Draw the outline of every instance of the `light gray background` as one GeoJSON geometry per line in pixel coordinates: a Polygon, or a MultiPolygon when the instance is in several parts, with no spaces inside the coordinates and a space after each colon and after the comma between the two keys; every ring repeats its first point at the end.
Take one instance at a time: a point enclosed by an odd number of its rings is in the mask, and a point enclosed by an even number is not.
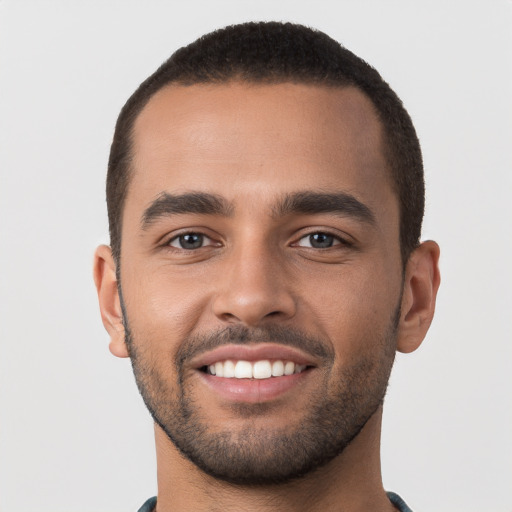
{"type": "Polygon", "coordinates": [[[128,360],[117,360],[107,351],[108,338],[101,325],[91,274],[94,246],[108,241],[104,188],[105,169],[114,123],[121,106],[136,86],[178,47],[215,28],[239,21],[266,19],[290,20],[321,28],[377,67],[404,101],[415,122],[423,146],[428,190],[424,237],[436,239],[442,247],[442,283],[435,322],[420,351],[398,358],[387,399],[383,437],[383,469],[385,486],[402,494],[416,512],[512,512],[512,271],[512,157],[512,4],[511,0],[419,1],[408,0],[270,1],[22,1],[0,1],[0,7],[0,512],[131,512],[156,491],[155,462],[151,421],[135,388],[128,360]]]}

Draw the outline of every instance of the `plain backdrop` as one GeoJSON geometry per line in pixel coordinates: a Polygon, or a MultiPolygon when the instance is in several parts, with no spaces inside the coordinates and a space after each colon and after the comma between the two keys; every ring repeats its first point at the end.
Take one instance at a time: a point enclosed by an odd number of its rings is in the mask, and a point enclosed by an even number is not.
{"type": "Polygon", "coordinates": [[[0,512],[132,512],[157,491],[152,424],[133,382],[129,361],[116,359],[108,351],[108,338],[101,324],[90,270],[95,245],[108,242],[104,184],[109,147],[117,114],[134,88],[178,47],[217,27],[248,20],[288,20],[322,29],[375,66],[403,100],[416,125],[423,148],[428,189],[424,236],[440,242],[442,281],[435,321],[422,347],[414,354],[397,357],[385,408],[382,446],[384,486],[401,494],[416,512],[512,512],[512,2],[508,0],[428,0],[248,1],[234,0],[142,1],[0,1],[0,512]]]}

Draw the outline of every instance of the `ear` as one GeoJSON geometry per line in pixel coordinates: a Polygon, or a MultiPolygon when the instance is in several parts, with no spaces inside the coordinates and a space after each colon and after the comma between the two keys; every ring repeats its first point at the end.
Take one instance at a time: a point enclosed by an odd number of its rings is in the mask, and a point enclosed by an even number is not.
{"type": "Polygon", "coordinates": [[[110,343],[109,347],[112,354],[118,357],[129,357],[128,351],[125,341],[125,332],[116,275],[116,268],[110,247],[103,245],[97,248],[94,258],[94,279],[97,290],[102,320],[105,328],[110,336],[110,343]]]}
{"type": "Polygon", "coordinates": [[[407,263],[401,307],[401,315],[398,336],[397,349],[401,352],[408,353],[417,349],[423,340],[430,326],[434,315],[437,292],[440,284],[440,274],[438,265],[440,250],[438,244],[432,241],[426,241],[421,244],[411,255],[407,263]]]}

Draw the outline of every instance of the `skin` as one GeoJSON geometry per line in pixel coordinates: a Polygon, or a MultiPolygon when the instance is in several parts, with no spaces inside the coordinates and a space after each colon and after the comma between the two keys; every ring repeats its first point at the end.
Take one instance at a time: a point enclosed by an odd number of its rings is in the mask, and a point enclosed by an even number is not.
{"type": "MultiPolygon", "coordinates": [[[[400,256],[398,203],[382,151],[382,130],[371,103],[361,91],[294,84],[250,85],[236,82],[220,85],[170,86],[156,93],[135,122],[133,172],[123,215],[120,275],[127,317],[135,347],[156,370],[165,388],[176,394],[177,369],[166,361],[175,357],[189,338],[233,326],[257,329],[271,324],[300,330],[320,339],[332,356],[329,366],[316,361],[300,384],[265,402],[266,407],[257,409],[259,403],[244,402],[245,414],[208,385],[192,363],[185,365],[183,385],[212,431],[241,432],[244,428],[293,430],[303,422],[310,402],[332,394],[343,371],[362,363],[391,368],[393,351],[411,352],[419,346],[431,324],[440,278],[438,268],[439,247],[432,241],[425,242],[413,252],[404,270],[400,256]],[[273,214],[285,195],[303,191],[348,193],[371,211],[372,221],[352,215],[329,212],[273,214]],[[162,215],[143,226],[144,212],[163,194],[182,194],[193,191],[218,195],[229,205],[228,215],[191,213],[162,215]],[[197,250],[180,250],[177,236],[186,232],[204,233],[206,244],[197,250]],[[327,249],[310,247],[310,233],[333,233],[335,244],[327,249]],[[393,336],[387,336],[399,304],[401,310],[393,336]]],[[[393,509],[382,488],[379,448],[382,407],[378,406],[357,436],[343,452],[318,470],[285,484],[253,487],[234,485],[207,475],[181,454],[161,428],[155,424],[158,470],[158,512],[216,510],[364,511],[393,509]]],[[[108,246],[100,246],[95,255],[95,276],[103,322],[111,337],[110,349],[115,356],[128,357],[115,265],[108,246]]]]}

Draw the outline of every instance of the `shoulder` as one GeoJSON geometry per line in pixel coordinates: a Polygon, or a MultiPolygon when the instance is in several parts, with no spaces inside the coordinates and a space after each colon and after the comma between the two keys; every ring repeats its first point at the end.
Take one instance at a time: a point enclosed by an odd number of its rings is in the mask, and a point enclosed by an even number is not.
{"type": "MultiPolygon", "coordinates": [[[[395,493],[391,492],[387,492],[387,495],[393,505],[398,508],[399,512],[413,512],[407,505],[401,497],[395,493]]],[[[152,497],[145,502],[139,510],[138,512],[154,512],[157,500],[156,497],[152,497]]]]}
{"type": "Polygon", "coordinates": [[[393,505],[397,508],[399,512],[412,512],[412,511],[405,502],[398,494],[391,492],[387,492],[387,495],[393,505]]]}
{"type": "Polygon", "coordinates": [[[139,512],[154,512],[156,505],[157,499],[156,497],[152,497],[146,501],[138,511],[139,512]]]}

